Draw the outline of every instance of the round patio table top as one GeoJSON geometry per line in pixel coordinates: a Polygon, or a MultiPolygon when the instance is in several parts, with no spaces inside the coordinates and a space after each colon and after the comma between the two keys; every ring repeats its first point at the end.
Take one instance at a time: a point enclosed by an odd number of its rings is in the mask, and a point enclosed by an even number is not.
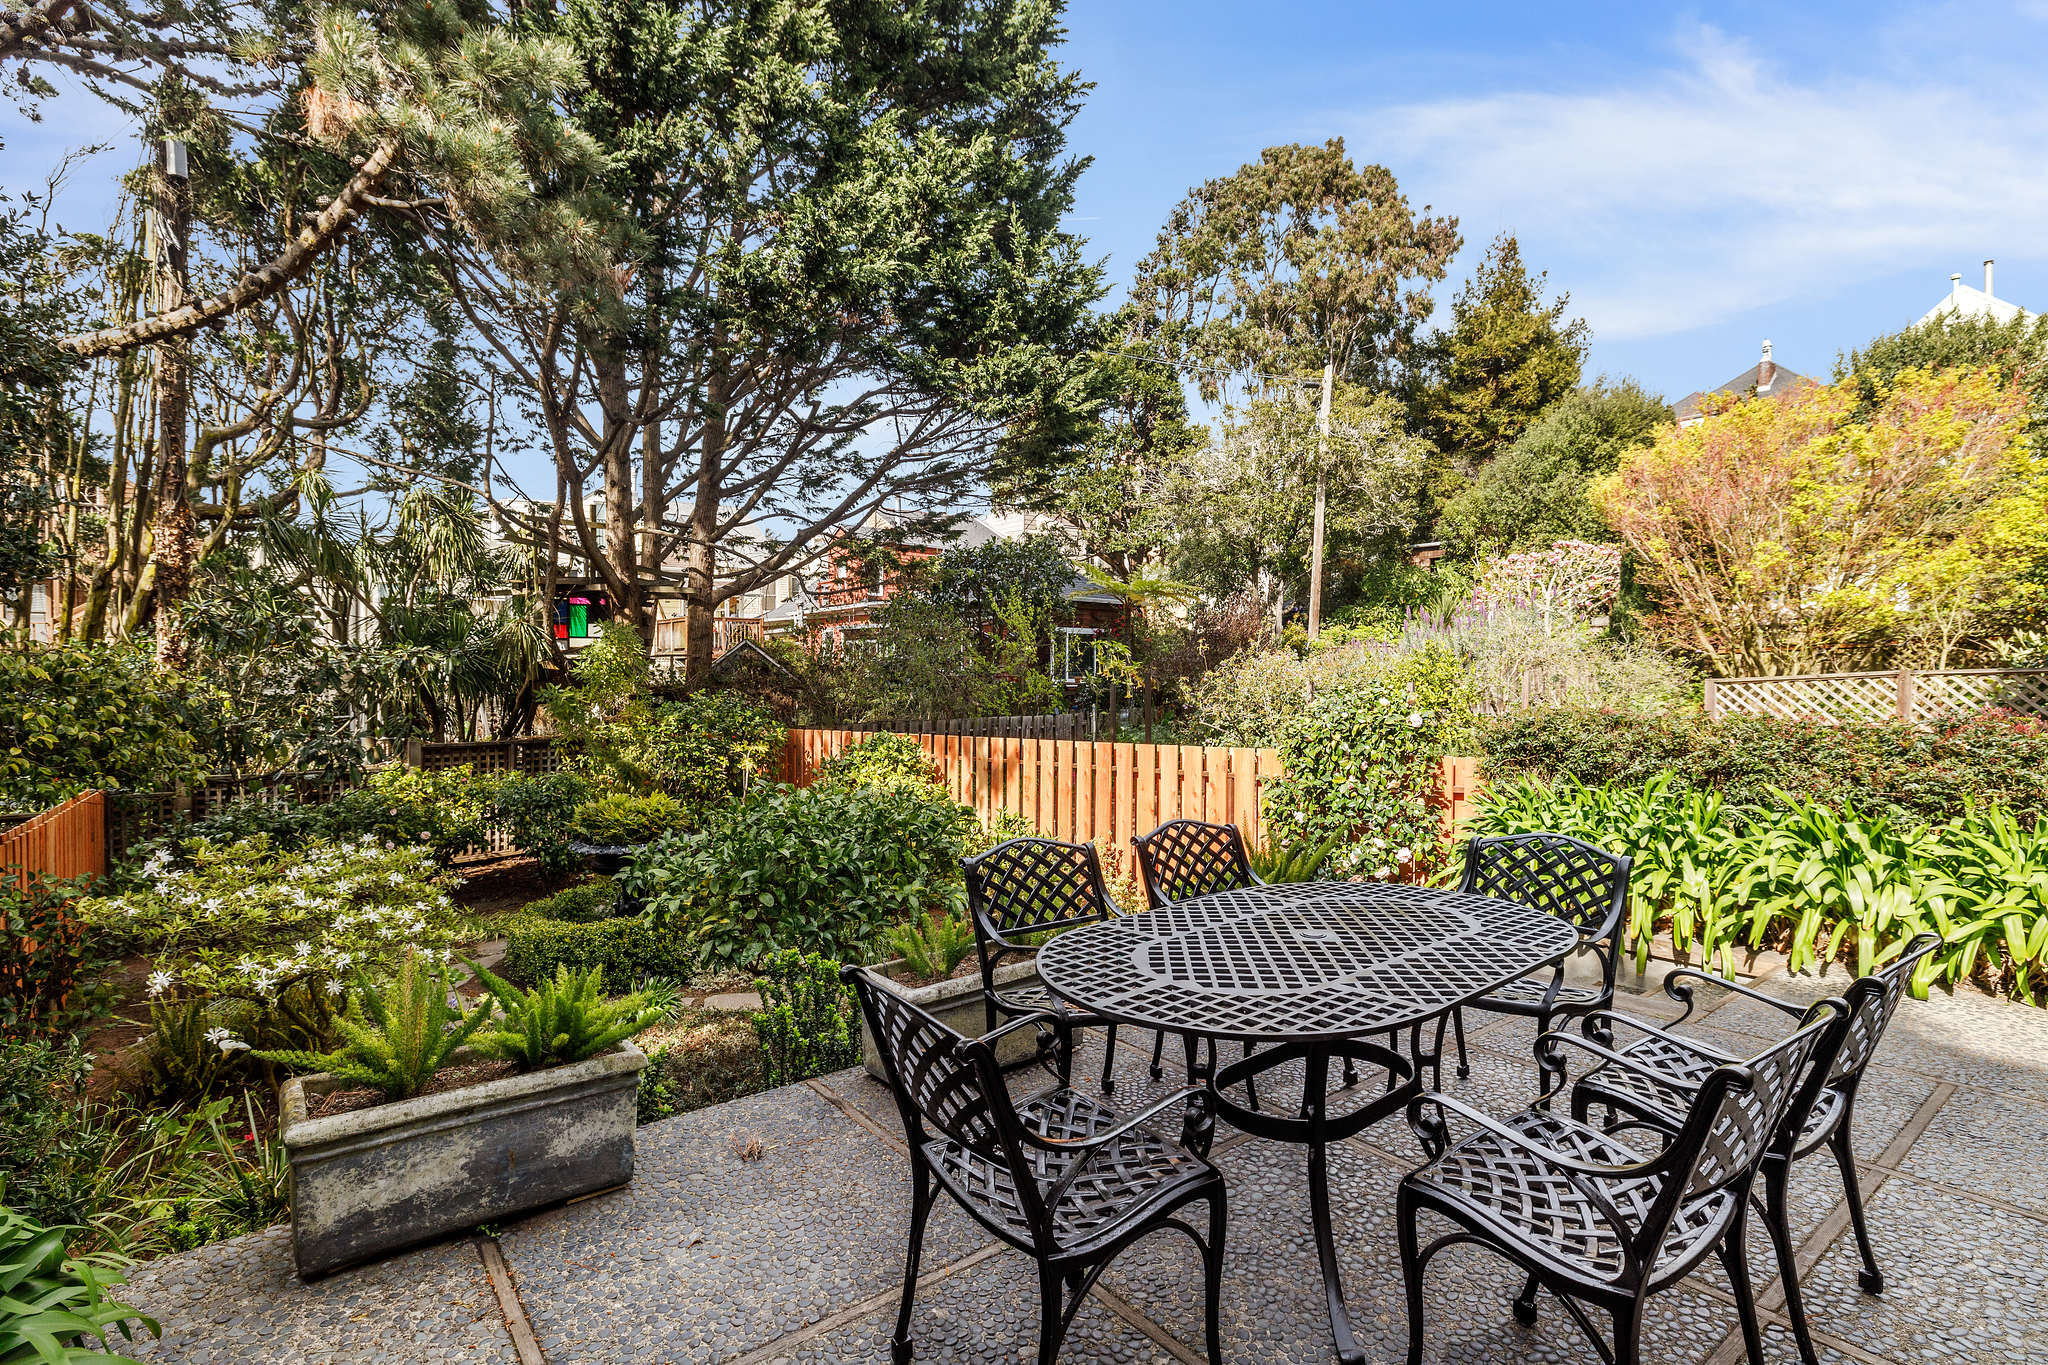
{"type": "Polygon", "coordinates": [[[1260,886],[1217,892],[1067,931],[1040,948],[1036,966],[1047,987],[1059,998],[1123,1024],[1249,1042],[1337,1040],[1384,1032],[1429,1020],[1564,956],[1580,944],[1575,927],[1530,906],[1450,890],[1381,882],[1319,882],[1260,886]]]}

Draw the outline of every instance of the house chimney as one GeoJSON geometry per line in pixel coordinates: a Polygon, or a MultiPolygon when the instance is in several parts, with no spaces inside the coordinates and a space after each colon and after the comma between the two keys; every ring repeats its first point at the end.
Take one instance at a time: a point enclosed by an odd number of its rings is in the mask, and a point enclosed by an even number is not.
{"type": "Polygon", "coordinates": [[[1983,288],[1986,295],[1995,297],[1993,286],[1993,272],[1994,260],[1988,258],[1983,261],[1984,273],[1984,284],[1983,288]]]}
{"type": "Polygon", "coordinates": [[[1950,277],[1952,288],[1952,296],[1959,290],[1961,277],[1960,273],[1952,273],[1950,277]]]}
{"type": "Polygon", "coordinates": [[[1771,391],[1775,379],[1775,364],[1772,357],[1772,343],[1767,338],[1763,343],[1756,387],[1758,393],[1763,394],[1771,391]]]}

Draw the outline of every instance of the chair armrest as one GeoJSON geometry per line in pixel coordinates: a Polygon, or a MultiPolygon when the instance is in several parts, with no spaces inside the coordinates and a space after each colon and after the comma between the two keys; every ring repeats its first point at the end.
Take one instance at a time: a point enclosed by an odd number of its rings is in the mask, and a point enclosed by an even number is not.
{"type": "MultiPolygon", "coordinates": [[[[1623,1024],[1644,1034],[1702,1054],[1720,1064],[1740,1063],[1745,1060],[1701,1040],[1679,1034],[1628,1015],[1613,1011],[1597,1010],[1582,1016],[1582,1028],[1600,1022],[1607,1022],[1623,1024]]],[[[1635,1069],[1643,1069],[1643,1063],[1633,1062],[1635,1069]]]]}
{"type": "Polygon", "coordinates": [[[1680,967],[1672,970],[1666,977],[1663,989],[1670,998],[1685,1005],[1687,1011],[1678,1022],[1683,1022],[1689,1018],[1696,1003],[1691,986],[1685,981],[1696,980],[1720,987],[1752,1000],[1777,1008],[1795,1019],[1801,1018],[1806,1010],[1803,1006],[1775,998],[1749,987],[1693,968],[1680,967]]]}
{"type": "MultiPolygon", "coordinates": [[[[1436,1092],[1425,1092],[1417,1099],[1419,1104],[1433,1105],[1459,1115],[1479,1127],[1571,1173],[1609,1178],[1624,1177],[1635,1174],[1644,1163],[1640,1157],[1634,1165],[1619,1166],[1590,1162],[1563,1152],[1509,1127],[1481,1111],[1436,1092]]],[[[1607,1138],[1626,1151],[1631,1149],[1611,1138],[1607,1138]]]]}
{"type": "Polygon", "coordinates": [[[1158,1117],[1166,1111],[1194,1096],[1204,1092],[1201,1086],[1187,1086],[1169,1093],[1137,1113],[1126,1117],[1110,1128],[1084,1138],[1062,1139],[1050,1138],[1034,1132],[1027,1125],[1021,1134],[1026,1144],[1048,1151],[1086,1152],[1125,1135],[1158,1117]]]}
{"type": "Polygon", "coordinates": [[[1046,1010],[1018,1015],[996,1028],[982,1035],[976,1040],[993,1049],[999,1040],[1024,1028],[1043,1024],[1057,1028],[1060,1023],[1059,1017],[1046,1010]]]}

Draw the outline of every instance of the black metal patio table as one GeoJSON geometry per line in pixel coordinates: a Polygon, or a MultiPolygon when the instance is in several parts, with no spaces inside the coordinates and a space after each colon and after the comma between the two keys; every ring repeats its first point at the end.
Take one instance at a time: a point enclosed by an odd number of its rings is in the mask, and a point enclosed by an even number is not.
{"type": "Polygon", "coordinates": [[[1352,1330],[1336,1255],[1328,1186],[1327,1147],[1405,1109],[1412,1124],[1421,1121],[1422,1027],[1452,1009],[1564,956],[1579,945],[1573,926],[1536,909],[1501,900],[1402,883],[1285,883],[1218,892],[1068,931],[1042,947],[1036,963],[1042,980],[1058,998],[1117,1022],[1181,1035],[1264,1045],[1236,1063],[1201,1066],[1206,1084],[1188,1128],[1205,1140],[1217,1115],[1256,1137],[1307,1144],[1311,1211],[1338,1359],[1348,1365],[1365,1359],[1352,1330]],[[1297,1059],[1303,1064],[1302,1100],[1291,1112],[1251,1108],[1232,1099],[1229,1089],[1297,1059]],[[1329,1070],[1332,1057],[1385,1069],[1386,1090],[1343,1112],[1329,1111],[1329,1070]],[[1400,1054],[1398,1033],[1409,1031],[1408,1056],[1400,1054]]]}

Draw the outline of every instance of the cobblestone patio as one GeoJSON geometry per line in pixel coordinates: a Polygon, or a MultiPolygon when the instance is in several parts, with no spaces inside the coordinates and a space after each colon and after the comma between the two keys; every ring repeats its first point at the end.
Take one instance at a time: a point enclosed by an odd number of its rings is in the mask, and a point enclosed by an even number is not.
{"type": "MultiPolygon", "coordinates": [[[[306,1286],[294,1278],[282,1228],[146,1265],[135,1274],[131,1299],[164,1322],[164,1339],[135,1349],[142,1360],[243,1363],[472,1362],[569,1365],[886,1361],[910,1200],[901,1128],[885,1091],[855,1070],[641,1128],[634,1184],[500,1229],[496,1240],[451,1241],[306,1286]]],[[[1965,992],[1905,1004],[1863,1088],[1856,1147],[1888,1293],[1863,1296],[1832,1163],[1804,1162],[1792,1188],[1816,1339],[1833,1365],[1906,1365],[1934,1361],[2048,1365],[2048,1013],[1965,992]]],[[[1214,1156],[1233,1186],[1223,1342],[1233,1365],[1332,1359],[1306,1204],[1304,1151],[1235,1135],[1219,1139],[1214,1156]]],[[[1029,1266],[942,1200],[929,1231],[915,1329],[922,1361],[1027,1361],[1035,1358],[1036,1298],[1029,1266]]],[[[1186,1240],[1167,1235],[1134,1247],[1106,1274],[1077,1318],[1062,1359],[1077,1362],[1201,1362],[1197,1263],[1186,1240]]],[[[1405,1358],[1406,1328],[1392,1217],[1394,1184],[1421,1153],[1397,1121],[1331,1154],[1346,1282],[1363,1340],[1388,1362],[1405,1358]]],[[[1428,1360],[1490,1365],[1593,1360],[1593,1352],[1553,1303],[1533,1330],[1515,1326],[1508,1307],[1519,1281],[1504,1264],[1462,1247],[1431,1266],[1428,1360]]],[[[1712,1259],[1707,1270],[1657,1301],[1645,1338],[1647,1360],[1730,1365],[1742,1357],[1732,1300],[1712,1259]]],[[[1502,1114],[1525,1105],[1535,1089],[1528,1023],[1502,1019],[1472,1033],[1474,1073],[1454,1093],[1502,1114]]],[[[1722,994],[1701,1032],[1740,1052],[1779,1025],[1772,1010],[1722,994]]],[[[1118,1102],[1135,1107],[1154,1086],[1143,1073],[1150,1037],[1120,1044],[1118,1102]]],[[[1772,1360],[1797,1361],[1775,1284],[1762,1294],[1772,1360]]],[[[1772,994],[1809,999],[1846,981],[1765,980],[1772,994]]],[[[1623,1008],[1652,1017],[1676,1012],[1662,996],[1626,998],[1623,1008]]],[[[1759,1231],[1752,1252],[1760,1276],[1773,1264],[1759,1231]]],[[[1093,1078],[1101,1062],[1083,1056],[1075,1074],[1093,1078]]]]}

